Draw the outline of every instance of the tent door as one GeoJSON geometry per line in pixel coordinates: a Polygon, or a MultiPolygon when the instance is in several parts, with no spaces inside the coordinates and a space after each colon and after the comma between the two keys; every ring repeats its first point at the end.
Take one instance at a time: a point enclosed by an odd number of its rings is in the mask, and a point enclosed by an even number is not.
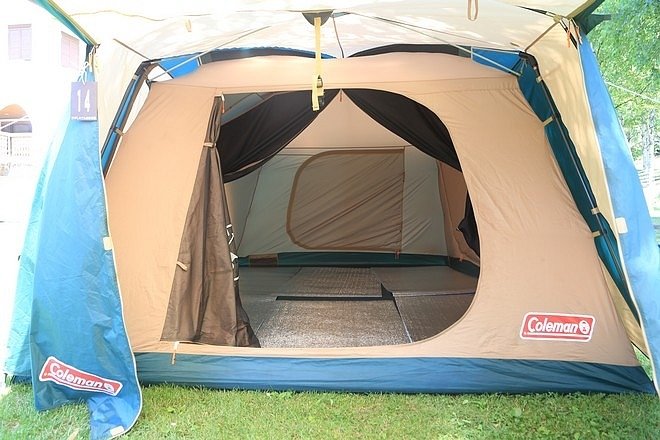
{"type": "Polygon", "coordinates": [[[219,156],[214,144],[220,129],[222,113],[222,97],[216,97],[208,125],[205,142],[201,152],[199,164],[181,241],[167,313],[161,339],[171,341],[186,341],[217,345],[242,346],[259,346],[258,340],[253,332],[240,300],[238,288],[238,270],[233,260],[236,253],[233,232],[227,206],[219,156]]]}

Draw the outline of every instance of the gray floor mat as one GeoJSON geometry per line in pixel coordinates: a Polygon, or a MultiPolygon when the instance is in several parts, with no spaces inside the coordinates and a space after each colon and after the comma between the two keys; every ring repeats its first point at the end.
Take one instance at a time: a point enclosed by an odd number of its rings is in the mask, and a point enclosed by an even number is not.
{"type": "Polygon", "coordinates": [[[299,267],[241,267],[239,270],[239,290],[242,304],[250,320],[250,324],[255,332],[259,329],[265,319],[272,315],[276,305],[276,297],[282,286],[288,282],[300,269],[299,267]]]}
{"type": "Polygon", "coordinates": [[[369,268],[316,267],[304,267],[285,284],[281,288],[280,295],[285,296],[363,296],[382,297],[380,282],[369,268]]]}
{"type": "Polygon", "coordinates": [[[464,315],[471,303],[474,296],[473,294],[454,294],[452,295],[431,295],[395,297],[396,304],[407,331],[412,341],[419,341],[435,335],[449,327],[464,315]]]}
{"type": "Polygon", "coordinates": [[[445,266],[427,266],[425,267],[380,267],[372,269],[385,288],[395,296],[408,296],[474,293],[476,289],[477,279],[469,276],[445,266]]]}
{"type": "Polygon", "coordinates": [[[241,295],[241,300],[243,307],[249,318],[252,329],[257,332],[265,320],[270,316],[271,316],[276,307],[276,296],[256,295],[241,295]]]}
{"type": "Polygon", "coordinates": [[[269,295],[276,296],[284,285],[296,274],[300,271],[300,267],[241,267],[239,270],[239,289],[242,298],[244,297],[258,295],[269,295]]]}
{"type": "Polygon", "coordinates": [[[346,347],[392,345],[410,342],[407,336],[402,322],[393,301],[378,300],[372,301],[336,301],[314,300],[310,301],[298,300],[278,300],[273,314],[265,320],[257,332],[262,347],[346,347]]]}

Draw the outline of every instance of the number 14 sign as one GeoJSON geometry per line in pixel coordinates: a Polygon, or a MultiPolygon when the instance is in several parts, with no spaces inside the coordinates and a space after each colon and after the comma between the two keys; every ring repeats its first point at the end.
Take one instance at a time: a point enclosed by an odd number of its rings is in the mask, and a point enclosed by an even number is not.
{"type": "Polygon", "coordinates": [[[71,85],[71,119],[74,120],[93,121],[97,120],[97,82],[73,82],[71,85]]]}

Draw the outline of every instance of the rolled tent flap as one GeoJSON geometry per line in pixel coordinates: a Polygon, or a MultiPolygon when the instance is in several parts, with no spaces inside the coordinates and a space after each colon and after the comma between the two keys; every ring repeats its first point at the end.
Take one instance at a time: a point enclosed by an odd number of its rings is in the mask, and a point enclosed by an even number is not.
{"type": "Polygon", "coordinates": [[[248,317],[241,304],[238,288],[238,269],[234,262],[236,254],[233,229],[229,218],[219,157],[214,142],[220,129],[222,110],[222,98],[216,97],[212,109],[183,232],[162,336],[162,340],[199,342],[204,344],[259,347],[259,342],[250,325],[248,317]]]}
{"type": "Polygon", "coordinates": [[[460,165],[456,151],[447,128],[437,115],[425,106],[402,95],[386,91],[366,89],[346,89],[346,94],[360,109],[381,125],[430,156],[460,170],[460,165]]]}
{"type": "Polygon", "coordinates": [[[468,245],[475,253],[478,257],[480,254],[480,243],[477,231],[477,226],[473,208],[470,198],[468,193],[466,197],[464,218],[461,221],[458,226],[459,231],[461,231],[468,245]]]}
{"type": "MultiPolygon", "coordinates": [[[[314,112],[311,107],[309,99],[309,91],[297,91],[273,95],[254,108],[223,125],[216,144],[222,159],[222,174],[225,182],[230,182],[255,170],[280,151],[313,122],[320,112],[314,112]]],[[[325,96],[326,107],[339,91],[326,89],[325,96]]]]}
{"type": "Polygon", "coordinates": [[[33,206],[30,229],[38,238],[38,242],[24,249],[30,254],[29,263],[33,276],[33,286],[24,284],[19,296],[32,297],[29,339],[32,381],[36,409],[43,410],[74,402],[86,401],[90,411],[91,439],[112,438],[130,429],[140,413],[142,398],[137,379],[134,359],[125,328],[111,242],[108,237],[107,214],[98,146],[98,125],[96,121],[70,121],[58,152],[52,152],[45,166],[40,185],[49,189],[33,206]]]}

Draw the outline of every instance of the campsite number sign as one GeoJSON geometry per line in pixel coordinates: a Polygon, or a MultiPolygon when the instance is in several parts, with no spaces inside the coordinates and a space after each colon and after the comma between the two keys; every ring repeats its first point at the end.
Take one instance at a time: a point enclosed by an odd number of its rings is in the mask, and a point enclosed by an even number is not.
{"type": "Polygon", "coordinates": [[[71,120],[93,121],[97,120],[97,82],[73,82],[71,86],[71,120]]]}

